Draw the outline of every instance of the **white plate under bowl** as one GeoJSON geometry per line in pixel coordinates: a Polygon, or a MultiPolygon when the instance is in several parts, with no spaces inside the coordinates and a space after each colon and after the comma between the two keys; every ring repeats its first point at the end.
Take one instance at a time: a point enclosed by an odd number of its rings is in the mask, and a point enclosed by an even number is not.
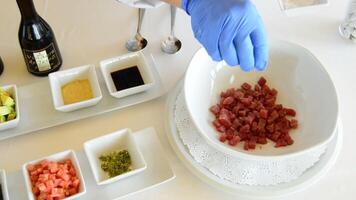
{"type": "Polygon", "coordinates": [[[99,137],[91,140],[84,143],[84,149],[90,165],[92,171],[95,179],[98,185],[103,185],[112,183],[120,180],[137,174],[143,171],[147,168],[147,165],[138,146],[137,145],[133,136],[130,129],[123,129],[110,134],[99,137]],[[123,150],[128,150],[132,163],[132,170],[130,171],[112,178],[109,177],[106,172],[101,169],[101,161],[98,159],[101,155],[110,153],[114,151],[120,151],[123,150]]]}
{"type": "Polygon", "coordinates": [[[30,165],[34,165],[44,160],[53,161],[59,162],[67,159],[71,160],[72,164],[74,167],[76,171],[77,177],[80,181],[79,193],[75,194],[64,199],[67,200],[71,200],[80,197],[86,193],[86,190],[85,183],[81,169],[79,165],[79,163],[75,153],[71,150],[67,150],[62,152],[51,155],[47,157],[42,158],[26,163],[22,166],[22,171],[25,181],[27,191],[27,195],[29,200],[34,200],[36,199],[32,191],[32,185],[28,171],[27,167],[30,165]]]}
{"type": "Polygon", "coordinates": [[[181,139],[176,126],[174,116],[174,109],[176,101],[176,98],[181,88],[179,86],[171,92],[167,100],[166,109],[166,121],[165,126],[168,139],[174,151],[187,168],[195,175],[205,182],[221,190],[235,195],[240,198],[267,199],[274,199],[287,196],[305,190],[318,181],[330,170],[335,163],[342,147],[343,139],[343,129],[341,120],[338,120],[338,124],[336,133],[327,148],[326,152],[323,154],[318,162],[297,179],[287,183],[279,184],[275,186],[253,186],[237,184],[231,182],[220,178],[203,166],[198,163],[191,155],[181,139]]]}
{"type": "Polygon", "coordinates": [[[223,152],[239,158],[248,159],[280,159],[294,156],[309,152],[319,148],[324,147],[329,143],[335,132],[338,118],[338,103],[336,91],[332,81],[330,77],[319,61],[306,49],[298,45],[286,42],[278,41],[272,41],[270,47],[270,62],[266,71],[245,73],[238,67],[230,67],[222,62],[219,63],[213,62],[204,49],[199,50],[193,58],[187,71],[184,84],[185,99],[188,111],[193,121],[200,133],[207,142],[215,148],[223,152]],[[293,145],[282,148],[275,148],[274,143],[270,141],[266,144],[252,151],[244,151],[242,142],[234,147],[219,141],[218,133],[212,124],[215,117],[210,113],[209,108],[217,103],[219,99],[220,92],[232,88],[238,88],[244,81],[254,85],[262,75],[267,79],[268,85],[278,90],[277,103],[280,103],[287,107],[295,108],[297,112],[296,118],[299,122],[298,129],[289,132],[295,141],[293,145]]]}
{"type": "Polygon", "coordinates": [[[18,97],[17,86],[15,85],[8,85],[4,86],[1,86],[1,88],[8,92],[14,100],[15,102],[15,104],[16,118],[12,120],[4,122],[5,123],[0,123],[0,131],[2,131],[8,129],[15,128],[18,124],[20,120],[20,111],[18,97]]]}
{"type": "Polygon", "coordinates": [[[96,73],[95,66],[93,65],[86,65],[84,66],[76,67],[68,70],[60,71],[49,74],[49,80],[51,88],[53,103],[56,110],[64,112],[68,112],[96,105],[102,98],[102,94],[100,88],[100,87],[96,73]],[[83,101],[66,105],[64,105],[61,87],[72,81],[77,80],[84,80],[86,79],[90,82],[91,90],[92,90],[93,98],[83,101]]]}
{"type": "Polygon", "coordinates": [[[9,200],[8,187],[7,183],[5,170],[0,169],[0,185],[2,186],[0,186],[2,194],[4,200],[9,200]]]}
{"type": "Polygon", "coordinates": [[[116,98],[122,98],[128,96],[146,91],[153,87],[156,82],[152,73],[151,68],[145,58],[145,55],[141,52],[133,52],[135,53],[130,53],[117,57],[104,60],[100,62],[100,68],[106,84],[108,90],[111,95],[116,98]],[[111,76],[111,73],[116,71],[121,70],[132,67],[137,66],[142,77],[144,84],[139,86],[134,87],[118,91],[115,86],[114,82],[111,76]]]}

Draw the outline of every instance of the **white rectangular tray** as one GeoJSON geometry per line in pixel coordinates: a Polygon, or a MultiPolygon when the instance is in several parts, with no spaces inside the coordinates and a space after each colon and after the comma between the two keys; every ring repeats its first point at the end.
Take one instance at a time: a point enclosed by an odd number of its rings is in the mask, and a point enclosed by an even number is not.
{"type": "MultiPolygon", "coordinates": [[[[88,161],[83,150],[77,153],[78,158],[85,182],[87,191],[88,192],[78,199],[85,200],[96,200],[100,199],[104,200],[119,199],[162,184],[174,179],[175,175],[171,168],[169,163],[167,160],[154,128],[149,128],[133,133],[135,139],[141,150],[147,164],[147,169],[141,173],[123,180],[104,186],[98,186],[90,169],[88,161]]],[[[24,178],[21,170],[19,166],[19,170],[9,173],[7,177],[9,193],[10,199],[19,200],[23,200],[27,199],[24,178]]]]}
{"type": "Polygon", "coordinates": [[[48,79],[46,78],[39,82],[30,85],[26,85],[18,88],[20,115],[20,120],[19,124],[16,128],[3,131],[0,131],[0,140],[25,134],[47,128],[82,119],[131,106],[157,98],[165,93],[164,85],[162,84],[160,76],[156,69],[156,66],[152,55],[144,54],[147,60],[149,66],[156,81],[156,83],[152,88],[145,92],[119,99],[112,97],[108,91],[101,73],[99,67],[96,67],[97,74],[103,97],[101,101],[95,106],[67,113],[65,113],[55,110],[52,100],[52,96],[48,79]]]}

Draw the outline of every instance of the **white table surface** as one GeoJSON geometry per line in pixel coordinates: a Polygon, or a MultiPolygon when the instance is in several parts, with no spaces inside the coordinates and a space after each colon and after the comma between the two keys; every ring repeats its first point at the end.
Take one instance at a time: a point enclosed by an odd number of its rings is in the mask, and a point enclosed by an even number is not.
{"type": "MultiPolygon", "coordinates": [[[[344,17],[348,0],[331,0],[330,6],[324,8],[316,12],[294,17],[287,17],[280,10],[277,0],[255,0],[265,22],[270,37],[294,42],[303,45],[316,55],[325,66],[336,85],[340,101],[341,116],[344,124],[344,145],[337,163],[334,167],[320,182],[303,192],[292,195],[287,199],[321,199],[325,200],[338,199],[355,199],[356,174],[355,169],[356,160],[354,144],[356,140],[356,127],[354,121],[356,109],[356,86],[355,82],[356,70],[356,45],[342,39],[338,33],[338,26],[344,17]]],[[[19,170],[22,164],[30,160],[67,149],[81,150],[84,141],[126,127],[136,130],[151,126],[155,127],[177,177],[174,181],[154,189],[140,193],[126,199],[205,199],[236,199],[236,196],[225,193],[204,183],[189,172],[177,158],[168,143],[164,128],[163,112],[166,98],[162,97],[158,99],[123,110],[118,111],[25,135],[0,142],[0,168],[5,168],[8,172],[19,170]]],[[[97,65],[101,60],[125,53],[124,42],[134,34],[136,23],[136,11],[112,0],[99,1],[91,0],[34,0],[39,14],[48,21],[54,30],[64,59],[63,70],[76,66],[92,63],[97,65]]],[[[147,12],[143,28],[143,34],[149,41],[149,49],[154,55],[158,64],[158,69],[167,88],[172,88],[183,75],[192,55],[199,47],[191,32],[189,18],[182,12],[178,12],[177,28],[176,33],[183,43],[183,47],[180,53],[174,56],[169,56],[159,52],[160,41],[169,34],[169,10],[166,5],[157,9],[147,12]]],[[[5,72],[0,78],[0,85],[15,83],[19,85],[30,84],[45,79],[32,76],[26,70],[17,38],[20,16],[15,0],[3,0],[0,6],[0,54],[5,64],[5,72]]]]}

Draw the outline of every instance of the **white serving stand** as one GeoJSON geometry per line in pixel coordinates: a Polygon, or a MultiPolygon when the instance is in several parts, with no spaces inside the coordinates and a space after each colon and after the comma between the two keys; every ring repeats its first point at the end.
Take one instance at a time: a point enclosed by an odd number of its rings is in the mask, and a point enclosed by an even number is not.
{"type": "Polygon", "coordinates": [[[152,88],[144,92],[118,99],[111,96],[107,88],[99,67],[95,67],[103,97],[101,101],[97,105],[68,113],[58,111],[54,108],[50,86],[48,79],[45,79],[39,82],[32,84],[23,86],[18,88],[18,94],[20,113],[20,122],[16,128],[0,131],[0,140],[2,140],[13,137],[48,128],[98,115],[112,111],[121,109],[157,98],[164,94],[165,92],[164,86],[158,73],[156,68],[156,64],[151,54],[144,53],[149,67],[156,82],[152,88]]]}
{"type": "MultiPolygon", "coordinates": [[[[112,199],[119,199],[162,184],[170,181],[174,179],[175,175],[171,168],[170,164],[167,160],[154,128],[147,128],[134,133],[132,133],[137,143],[141,150],[148,167],[142,172],[134,176],[103,186],[97,185],[91,170],[87,159],[83,150],[76,152],[85,182],[87,192],[78,199],[85,200],[112,199]]],[[[7,177],[10,199],[17,200],[23,200],[27,199],[27,194],[23,175],[21,169],[19,170],[9,173],[7,177]]]]}

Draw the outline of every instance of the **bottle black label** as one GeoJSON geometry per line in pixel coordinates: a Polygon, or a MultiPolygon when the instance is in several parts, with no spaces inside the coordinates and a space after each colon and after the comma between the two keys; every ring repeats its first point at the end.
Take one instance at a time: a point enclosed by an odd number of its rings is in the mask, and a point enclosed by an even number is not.
{"type": "Polygon", "coordinates": [[[25,58],[26,64],[30,71],[34,71],[33,70],[41,72],[43,71],[47,71],[53,68],[60,66],[60,60],[56,51],[55,47],[53,43],[51,43],[51,44],[44,48],[39,50],[31,50],[23,49],[23,53],[25,58]]]}

